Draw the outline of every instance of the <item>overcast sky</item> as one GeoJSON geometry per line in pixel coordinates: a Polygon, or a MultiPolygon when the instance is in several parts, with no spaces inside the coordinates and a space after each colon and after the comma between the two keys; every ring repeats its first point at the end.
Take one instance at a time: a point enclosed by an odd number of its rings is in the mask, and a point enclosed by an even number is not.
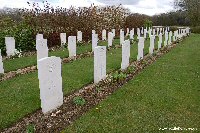
{"type": "MultiPolygon", "coordinates": [[[[152,15],[167,12],[173,9],[173,0],[48,0],[49,3],[54,6],[60,6],[68,8],[69,7],[72,5],[78,7],[89,6],[93,3],[96,5],[117,5],[121,4],[128,8],[134,13],[141,13],[149,15],[152,15]]],[[[28,7],[27,1],[32,2],[38,2],[40,3],[44,0],[0,0],[0,8],[7,7],[12,7],[17,8],[28,7]]]]}

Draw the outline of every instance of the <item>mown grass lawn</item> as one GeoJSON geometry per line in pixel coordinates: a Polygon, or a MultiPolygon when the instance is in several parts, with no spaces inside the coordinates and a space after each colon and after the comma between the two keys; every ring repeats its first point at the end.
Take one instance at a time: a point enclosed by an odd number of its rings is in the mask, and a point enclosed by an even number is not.
{"type": "MultiPolygon", "coordinates": [[[[164,131],[159,131],[160,128],[164,129],[165,128],[179,127],[184,128],[197,128],[199,133],[200,128],[200,51],[200,34],[192,34],[191,36],[183,41],[178,46],[158,60],[155,63],[148,67],[137,76],[97,106],[98,109],[94,108],[77,120],[63,132],[69,133],[74,132],[86,132],[99,133],[118,132],[129,133],[140,132],[138,133],[150,132],[155,133],[164,131]]],[[[166,130],[163,132],[174,132],[172,131],[166,130]]],[[[183,131],[187,133],[192,131],[183,131]]]]}
{"type": "MultiPolygon", "coordinates": [[[[26,115],[27,114],[32,112],[40,108],[40,104],[39,85],[37,76],[37,72],[33,72],[35,73],[31,73],[24,75],[23,75],[4,81],[3,80],[0,84],[0,120],[0,129],[4,128],[15,122],[26,115]]],[[[93,80],[93,57],[88,57],[80,60],[77,60],[70,63],[63,64],[62,67],[63,89],[64,94],[66,94],[80,88],[85,85],[92,82],[93,80]]],[[[109,51],[107,51],[107,73],[117,69],[120,69],[121,65],[121,48],[117,49],[113,49],[109,51]]],[[[135,44],[131,46],[131,59],[136,59],[137,55],[137,45],[135,44]]],[[[148,39],[145,43],[145,48],[144,53],[148,53],[149,45],[149,41],[148,39]]]]}

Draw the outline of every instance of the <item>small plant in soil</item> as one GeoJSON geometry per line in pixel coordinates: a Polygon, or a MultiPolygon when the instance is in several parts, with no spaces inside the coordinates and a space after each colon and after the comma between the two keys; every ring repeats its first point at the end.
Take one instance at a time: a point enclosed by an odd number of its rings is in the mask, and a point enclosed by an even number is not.
{"type": "Polygon", "coordinates": [[[163,51],[165,51],[169,48],[165,47],[164,46],[163,51]]]}
{"type": "Polygon", "coordinates": [[[82,106],[86,103],[85,99],[80,96],[75,97],[73,99],[73,103],[77,105],[82,106]]]}
{"type": "Polygon", "coordinates": [[[151,54],[147,55],[147,59],[146,57],[147,60],[152,59],[153,56],[151,54]]]}
{"type": "Polygon", "coordinates": [[[29,124],[28,126],[27,124],[26,133],[34,133],[35,131],[35,126],[33,124],[29,124]]]}
{"type": "Polygon", "coordinates": [[[112,76],[114,82],[115,81],[120,82],[128,76],[125,74],[126,73],[116,71],[112,76]]]}
{"type": "Polygon", "coordinates": [[[3,74],[0,74],[0,78],[4,77],[3,76],[3,74]]]}
{"type": "Polygon", "coordinates": [[[109,46],[107,50],[109,51],[114,48],[116,47],[114,46],[109,46]]]}
{"type": "Polygon", "coordinates": [[[135,71],[135,66],[129,66],[127,69],[127,73],[129,74],[135,71]]]}
{"type": "Polygon", "coordinates": [[[64,43],[63,46],[64,48],[68,48],[68,44],[66,43],[64,43]]]}
{"type": "Polygon", "coordinates": [[[82,42],[77,42],[77,46],[81,46],[85,43],[82,42]]]}
{"type": "Polygon", "coordinates": [[[134,39],[131,39],[130,42],[130,44],[134,44],[134,39]]]}
{"type": "Polygon", "coordinates": [[[146,60],[142,60],[142,64],[147,65],[148,65],[148,62],[146,60]]]}
{"type": "Polygon", "coordinates": [[[98,92],[99,92],[105,89],[101,88],[103,87],[98,86],[97,85],[96,90],[98,92]]]}
{"type": "Polygon", "coordinates": [[[157,56],[157,52],[153,52],[152,56],[153,54],[153,56],[157,56]]]}

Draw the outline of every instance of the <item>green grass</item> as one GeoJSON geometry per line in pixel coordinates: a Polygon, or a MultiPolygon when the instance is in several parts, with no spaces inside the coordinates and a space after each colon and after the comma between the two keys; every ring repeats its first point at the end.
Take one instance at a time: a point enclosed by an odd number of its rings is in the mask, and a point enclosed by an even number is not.
{"type": "MultiPolygon", "coordinates": [[[[32,56],[24,57],[12,59],[5,60],[3,63],[4,63],[4,68],[5,72],[13,71],[18,69],[23,68],[34,65],[38,64],[37,63],[37,56],[35,55],[32,56]]],[[[49,56],[55,56],[59,57],[64,58],[69,56],[69,53],[67,49],[66,48],[62,48],[64,49],[49,52],[49,56]]],[[[91,51],[92,51],[91,44],[86,44],[88,45],[85,45],[77,47],[77,54],[85,53],[91,51]]],[[[107,45],[107,41],[100,41],[100,45],[108,46],[107,45]]],[[[113,45],[119,44],[119,39],[115,39],[113,42],[113,45]]]]}
{"type": "MultiPolygon", "coordinates": [[[[27,114],[32,112],[40,108],[39,87],[38,79],[37,76],[37,72],[33,72],[35,73],[31,73],[13,78],[9,80],[3,81],[0,84],[0,120],[0,129],[4,128],[8,126],[19,119],[23,117],[27,114]]],[[[64,64],[62,66],[63,89],[64,94],[66,94],[80,88],[85,85],[92,82],[93,80],[93,57],[88,57],[80,60],[77,60],[70,63],[64,64]]],[[[113,49],[107,52],[107,73],[117,69],[120,69],[121,65],[121,49],[113,49]]],[[[137,45],[135,44],[131,46],[131,59],[136,59],[137,55],[137,45]]],[[[145,53],[148,53],[149,41],[145,41],[145,53]]]]}
{"type": "MultiPolygon", "coordinates": [[[[23,68],[34,65],[38,64],[37,63],[37,56],[35,55],[31,56],[30,56],[18,58],[6,60],[2,63],[4,63],[4,68],[5,72],[13,71],[18,69],[23,68]]],[[[63,48],[64,49],[49,52],[49,56],[57,56],[63,58],[68,57],[68,54],[69,56],[68,50],[63,48]]],[[[77,47],[77,54],[83,53],[91,50],[90,45],[87,45],[83,46],[77,47]]]]}
{"type": "MultiPolygon", "coordinates": [[[[35,55],[31,56],[30,56],[18,58],[5,60],[3,63],[4,63],[4,68],[5,72],[14,71],[18,69],[23,68],[34,65],[38,64],[37,63],[37,56],[35,55]]],[[[65,58],[69,56],[69,53],[67,49],[65,48],[62,49],[54,51],[50,51],[49,54],[49,56],[55,56],[63,58],[65,58]]],[[[77,47],[77,54],[85,53],[91,51],[92,51],[91,44],[87,45],[85,45],[77,47]]],[[[120,39],[114,39],[113,44],[113,46],[119,44],[120,44],[120,39]]],[[[107,46],[107,41],[100,41],[99,44],[99,46],[107,46]]],[[[126,39],[128,39],[127,36],[126,39]]]]}
{"type": "Polygon", "coordinates": [[[97,133],[117,132],[121,133],[148,132],[164,132],[159,130],[159,128],[170,128],[174,127],[191,128],[196,128],[200,131],[200,59],[200,34],[193,34],[188,38],[167,54],[160,58],[153,64],[145,69],[137,76],[97,106],[98,110],[94,108],[92,109],[76,121],[63,132],[69,133],[74,132],[88,132],[97,133]]]}

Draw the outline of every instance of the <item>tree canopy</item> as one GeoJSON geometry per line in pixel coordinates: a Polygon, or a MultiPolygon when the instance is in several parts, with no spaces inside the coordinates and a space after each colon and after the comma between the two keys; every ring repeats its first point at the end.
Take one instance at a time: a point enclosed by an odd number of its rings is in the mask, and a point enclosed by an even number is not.
{"type": "Polygon", "coordinates": [[[197,26],[200,25],[200,0],[175,0],[174,3],[176,9],[186,11],[187,14],[190,19],[190,21],[193,26],[197,26]]]}

